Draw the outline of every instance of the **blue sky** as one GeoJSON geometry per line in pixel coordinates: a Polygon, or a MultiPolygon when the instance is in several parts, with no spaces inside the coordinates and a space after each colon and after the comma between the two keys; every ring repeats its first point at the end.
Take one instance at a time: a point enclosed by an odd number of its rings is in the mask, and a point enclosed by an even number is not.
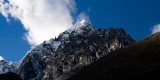
{"type": "MultiPolygon", "coordinates": [[[[153,26],[159,24],[160,22],[160,4],[159,6],[160,1],[158,0],[76,0],[77,8],[77,10],[75,14],[76,15],[80,14],[82,12],[86,12],[89,16],[92,23],[96,28],[106,28],[106,29],[111,27],[118,28],[124,28],[128,34],[130,34],[132,38],[133,38],[138,41],[151,34],[151,30],[153,26]]],[[[26,53],[30,48],[30,46],[24,38],[24,35],[26,31],[20,21],[18,21],[12,18],[8,23],[5,18],[5,17],[0,14],[0,46],[1,44],[0,52],[0,56],[3,56],[6,60],[13,61],[17,61],[21,59],[26,53]]]]}

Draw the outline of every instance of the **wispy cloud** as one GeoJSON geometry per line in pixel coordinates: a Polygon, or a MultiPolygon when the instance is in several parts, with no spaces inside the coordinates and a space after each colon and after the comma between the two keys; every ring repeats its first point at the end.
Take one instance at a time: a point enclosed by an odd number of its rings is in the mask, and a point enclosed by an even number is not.
{"type": "Polygon", "coordinates": [[[76,23],[77,23],[83,20],[88,21],[86,22],[91,23],[91,21],[88,14],[84,12],[81,12],[77,17],[76,23]]]}
{"type": "Polygon", "coordinates": [[[12,17],[18,20],[22,23],[24,27],[27,31],[26,35],[26,39],[29,43],[29,44],[33,46],[37,45],[41,43],[45,40],[47,40],[56,36],[60,33],[73,25],[73,19],[72,14],[75,10],[76,9],[74,0],[6,0],[0,0],[0,13],[8,19],[11,17],[12,17]]]}
{"type": "Polygon", "coordinates": [[[160,24],[155,25],[152,29],[152,34],[157,33],[155,32],[160,32],[160,24]]]}

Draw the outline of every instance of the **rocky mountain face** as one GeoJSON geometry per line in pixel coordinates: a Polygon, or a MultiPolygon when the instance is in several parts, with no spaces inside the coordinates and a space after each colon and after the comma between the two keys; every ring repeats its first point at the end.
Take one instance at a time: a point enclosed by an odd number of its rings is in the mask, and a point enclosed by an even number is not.
{"type": "Polygon", "coordinates": [[[76,74],[68,79],[66,80],[160,80],[160,58],[160,32],[155,34],[154,34],[138,42],[133,44],[128,47],[122,48],[114,51],[100,59],[94,63],[84,68],[76,74]]]}
{"type": "Polygon", "coordinates": [[[18,64],[18,63],[13,62],[9,61],[11,62],[5,60],[5,59],[0,56],[0,74],[3,74],[9,72],[16,72],[18,64]]]}
{"type": "Polygon", "coordinates": [[[81,22],[74,25],[74,26],[60,34],[57,38],[49,40],[50,41],[45,41],[28,52],[28,53],[24,58],[18,70],[18,74],[25,80],[63,80],[67,78],[81,70],[83,67],[88,65],[96,61],[105,55],[112,51],[129,45],[135,42],[128,34],[126,34],[124,30],[120,28],[114,29],[113,28],[107,29],[100,29],[96,30],[91,24],[84,22],[86,21],[81,21],[81,22]]]}

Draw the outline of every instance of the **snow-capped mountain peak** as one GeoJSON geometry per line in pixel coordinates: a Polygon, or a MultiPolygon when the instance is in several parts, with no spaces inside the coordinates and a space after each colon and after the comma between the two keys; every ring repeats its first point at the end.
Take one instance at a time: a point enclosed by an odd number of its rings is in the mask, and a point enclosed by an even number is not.
{"type": "Polygon", "coordinates": [[[0,74],[2,74],[8,72],[16,72],[25,80],[63,80],[67,78],[81,70],[84,67],[96,61],[105,55],[112,51],[128,45],[133,43],[134,41],[131,37],[127,35],[123,29],[95,29],[87,20],[83,19],[79,21],[74,25],[65,31],[60,34],[57,38],[53,38],[47,41],[45,41],[39,45],[27,52],[27,53],[24,57],[19,63],[15,63],[6,61],[1,57],[0,57],[2,61],[0,61],[0,74]],[[19,66],[14,66],[17,65],[19,66]]]}
{"type": "Polygon", "coordinates": [[[82,35],[86,32],[92,33],[93,32],[96,30],[87,20],[83,19],[79,21],[78,21],[71,27],[65,31],[61,33],[60,33],[59,37],[63,40],[67,38],[69,38],[67,37],[71,34],[74,34],[75,36],[81,34],[82,35]]]}

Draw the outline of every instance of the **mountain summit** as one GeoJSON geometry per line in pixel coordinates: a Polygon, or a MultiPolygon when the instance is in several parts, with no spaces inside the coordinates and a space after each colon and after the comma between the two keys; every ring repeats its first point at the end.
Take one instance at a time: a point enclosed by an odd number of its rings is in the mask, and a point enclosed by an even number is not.
{"type": "Polygon", "coordinates": [[[107,29],[95,29],[92,25],[88,23],[84,20],[80,21],[82,22],[77,23],[73,26],[67,30],[61,33],[57,38],[46,41],[32,49],[28,53],[24,58],[18,70],[18,74],[25,80],[33,79],[40,80],[38,79],[45,80],[63,80],[67,78],[81,70],[83,67],[88,65],[96,61],[105,55],[115,50],[129,45],[135,42],[128,34],[126,34],[124,30],[120,28],[114,29],[113,28],[107,29]]]}

